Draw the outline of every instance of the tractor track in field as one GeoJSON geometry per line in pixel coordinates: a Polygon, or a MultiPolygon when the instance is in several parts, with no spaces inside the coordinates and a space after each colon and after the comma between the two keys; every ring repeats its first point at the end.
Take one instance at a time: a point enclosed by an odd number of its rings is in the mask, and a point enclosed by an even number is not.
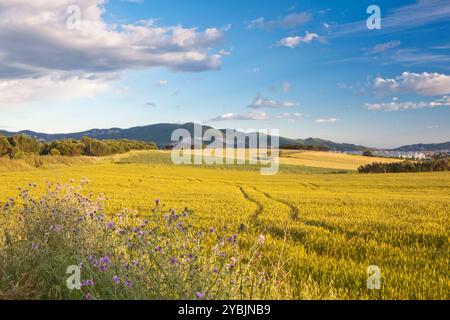
{"type": "Polygon", "coordinates": [[[263,204],[253,198],[246,192],[242,186],[238,185],[235,186],[238,187],[241,193],[246,200],[251,202],[254,203],[257,207],[253,213],[250,218],[252,220],[250,221],[256,222],[260,214],[263,212],[264,208],[263,204]]]}
{"type": "Polygon", "coordinates": [[[289,208],[290,212],[289,215],[292,220],[297,221],[299,217],[299,209],[291,203],[287,201],[283,200],[276,199],[274,198],[269,194],[263,191],[257,189],[256,187],[252,186],[253,189],[258,192],[262,194],[269,199],[273,201],[281,203],[289,208]]]}

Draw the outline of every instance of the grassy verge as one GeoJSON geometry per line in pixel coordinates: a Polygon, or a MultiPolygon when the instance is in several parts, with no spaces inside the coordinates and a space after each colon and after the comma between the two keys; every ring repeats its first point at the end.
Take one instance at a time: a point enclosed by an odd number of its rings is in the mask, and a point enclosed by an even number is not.
{"type": "Polygon", "coordinates": [[[56,156],[48,156],[28,155],[22,159],[11,159],[8,157],[0,157],[0,172],[22,171],[26,171],[38,169],[51,169],[63,166],[67,166],[84,165],[94,164],[100,161],[98,158],[82,156],[78,157],[56,156]]]}

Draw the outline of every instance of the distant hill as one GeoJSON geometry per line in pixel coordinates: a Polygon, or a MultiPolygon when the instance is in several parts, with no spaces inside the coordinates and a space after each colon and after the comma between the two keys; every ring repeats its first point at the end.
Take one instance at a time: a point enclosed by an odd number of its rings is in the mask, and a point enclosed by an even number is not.
{"type": "MultiPolygon", "coordinates": [[[[70,138],[77,139],[81,139],[84,135],[101,140],[112,139],[128,139],[148,142],[152,141],[161,147],[172,143],[171,138],[172,132],[176,129],[187,129],[193,137],[194,123],[177,124],[169,123],[161,123],[146,126],[142,126],[125,129],[116,128],[104,129],[94,129],[81,132],[61,134],[49,134],[36,132],[27,130],[16,132],[12,132],[0,130],[0,134],[7,136],[18,134],[24,134],[41,140],[48,141],[58,140],[70,138]]],[[[284,137],[279,138],[280,145],[308,145],[326,147],[334,151],[363,151],[370,150],[370,148],[363,146],[345,143],[340,143],[316,138],[298,139],[292,139],[284,137]]],[[[396,151],[424,151],[444,149],[450,149],[450,142],[440,144],[424,144],[405,146],[393,150],[396,151]]],[[[224,133],[227,129],[215,129],[209,126],[203,125],[203,132],[209,129],[224,133]]],[[[237,136],[242,135],[246,133],[236,131],[237,136]]]]}
{"type": "MultiPolygon", "coordinates": [[[[12,132],[0,130],[0,134],[7,136],[18,134],[24,134],[41,140],[48,141],[58,140],[70,138],[77,139],[81,139],[84,135],[101,140],[110,139],[126,139],[150,142],[151,141],[155,142],[159,147],[164,146],[172,143],[171,138],[172,132],[176,129],[186,129],[193,135],[194,127],[194,123],[177,124],[165,123],[156,124],[125,129],[116,128],[104,129],[94,129],[82,132],[59,134],[50,134],[31,131],[27,130],[16,132],[12,132]]],[[[303,139],[292,139],[284,137],[279,137],[279,141],[280,145],[306,145],[323,146],[327,147],[331,150],[340,151],[360,151],[367,150],[370,148],[348,144],[342,144],[320,139],[313,138],[303,139]]],[[[224,133],[227,129],[215,129],[209,126],[203,125],[203,132],[209,129],[224,133]]],[[[237,137],[246,133],[235,131],[237,137]]]]}
{"type": "Polygon", "coordinates": [[[332,141],[315,138],[309,137],[311,138],[303,139],[297,139],[296,141],[302,144],[307,145],[311,145],[315,146],[326,147],[331,150],[338,151],[366,151],[372,149],[367,147],[363,146],[345,143],[337,143],[332,141]]]}
{"type": "Polygon", "coordinates": [[[450,141],[447,142],[434,144],[415,144],[402,146],[395,149],[392,150],[394,151],[408,152],[423,151],[431,151],[446,150],[450,150],[450,141]]]}

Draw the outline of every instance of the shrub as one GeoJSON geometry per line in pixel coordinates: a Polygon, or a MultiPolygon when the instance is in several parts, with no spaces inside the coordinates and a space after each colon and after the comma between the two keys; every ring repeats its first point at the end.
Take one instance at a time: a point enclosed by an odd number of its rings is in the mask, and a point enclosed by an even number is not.
{"type": "Polygon", "coordinates": [[[3,136],[0,135],[0,157],[2,157],[8,155],[11,148],[11,146],[7,138],[3,136]]]}
{"type": "Polygon", "coordinates": [[[442,171],[449,171],[449,163],[447,158],[440,158],[436,159],[417,161],[408,161],[389,163],[382,163],[376,162],[362,166],[358,167],[358,172],[363,173],[388,173],[411,172],[419,172],[442,171]]]}
{"type": "Polygon", "coordinates": [[[83,180],[80,185],[48,185],[46,193],[39,197],[33,197],[34,184],[27,189],[19,189],[20,199],[10,199],[0,205],[0,293],[9,298],[78,299],[189,299],[280,298],[281,281],[276,277],[283,275],[276,267],[268,275],[261,269],[261,238],[253,244],[245,256],[239,249],[239,236],[219,229],[201,230],[193,228],[194,213],[186,208],[180,212],[173,210],[165,211],[158,200],[147,214],[125,210],[113,216],[108,216],[105,211],[106,198],[101,195],[97,198],[81,193],[87,181],[83,180]],[[82,281],[80,290],[70,290],[66,287],[67,267],[72,265],[78,266],[81,270],[82,281]]]}

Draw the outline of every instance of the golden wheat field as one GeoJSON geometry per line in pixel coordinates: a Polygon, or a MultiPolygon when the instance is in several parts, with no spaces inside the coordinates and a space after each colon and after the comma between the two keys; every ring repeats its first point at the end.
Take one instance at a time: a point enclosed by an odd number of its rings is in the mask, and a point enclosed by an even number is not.
{"type": "Polygon", "coordinates": [[[271,298],[298,299],[450,299],[449,263],[450,195],[450,176],[448,172],[365,175],[354,173],[332,173],[305,167],[300,171],[282,167],[280,173],[274,176],[261,176],[257,170],[241,169],[237,167],[174,166],[165,158],[167,154],[155,151],[135,153],[111,158],[91,164],[77,164],[69,167],[0,173],[0,201],[17,195],[17,188],[35,182],[38,193],[43,191],[47,181],[65,183],[86,178],[90,181],[88,189],[96,194],[104,193],[108,199],[107,212],[111,215],[124,208],[147,212],[150,205],[158,198],[167,208],[181,209],[187,207],[196,214],[195,225],[200,228],[223,227],[242,233],[242,240],[263,234],[266,240],[262,254],[270,260],[281,259],[286,276],[282,279],[284,291],[271,298]],[[377,265],[381,271],[381,290],[367,290],[367,267],[377,265]]]}
{"type": "Polygon", "coordinates": [[[394,159],[375,157],[367,157],[356,155],[351,155],[342,153],[338,153],[314,151],[281,150],[280,155],[280,163],[285,164],[310,166],[314,167],[331,168],[350,170],[355,170],[360,166],[375,162],[379,162],[383,163],[388,162],[395,162],[402,161],[399,159],[394,159]]]}

